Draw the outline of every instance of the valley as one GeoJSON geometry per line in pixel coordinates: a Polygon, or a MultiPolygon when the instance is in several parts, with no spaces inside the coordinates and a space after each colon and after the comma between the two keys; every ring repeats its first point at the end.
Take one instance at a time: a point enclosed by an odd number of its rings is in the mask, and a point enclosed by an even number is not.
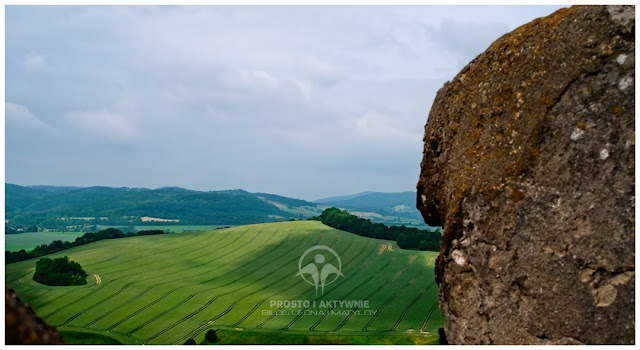
{"type": "MultiPolygon", "coordinates": [[[[36,259],[6,265],[6,283],[45,320],[71,339],[81,338],[86,342],[114,342],[128,344],[181,344],[192,338],[198,343],[204,343],[204,333],[211,328],[219,331],[220,343],[271,343],[277,338],[283,343],[384,343],[394,338],[399,343],[437,343],[437,329],[443,325],[437,305],[438,290],[434,280],[434,263],[437,253],[400,249],[394,242],[369,238],[334,229],[315,221],[297,221],[240,226],[209,231],[103,240],[52,254],[47,257],[67,256],[81,264],[89,275],[87,286],[55,287],[42,285],[32,280],[36,259]],[[318,294],[314,287],[298,276],[298,261],[307,248],[320,245],[332,248],[339,257],[343,275],[327,284],[323,294],[318,294]],[[368,308],[331,306],[319,307],[322,301],[368,300],[368,308]],[[307,301],[308,305],[287,308],[277,301],[307,301]]],[[[327,262],[336,264],[335,257],[328,257],[327,262]]]]}

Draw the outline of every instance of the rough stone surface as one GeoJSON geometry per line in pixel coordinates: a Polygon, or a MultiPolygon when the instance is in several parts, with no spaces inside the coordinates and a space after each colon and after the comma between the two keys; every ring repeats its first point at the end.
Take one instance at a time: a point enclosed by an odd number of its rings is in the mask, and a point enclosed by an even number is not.
{"type": "Polygon", "coordinates": [[[30,305],[24,303],[18,298],[13,290],[5,287],[5,345],[31,345],[54,344],[64,344],[64,343],[57,330],[47,324],[35,314],[30,305]]]}
{"type": "Polygon", "coordinates": [[[575,6],[531,22],[500,38],[440,89],[430,112],[424,138],[424,154],[418,186],[417,205],[427,223],[433,226],[443,225],[443,244],[435,267],[447,341],[452,344],[633,344],[635,329],[634,201],[635,11],[634,6],[575,6]]]}

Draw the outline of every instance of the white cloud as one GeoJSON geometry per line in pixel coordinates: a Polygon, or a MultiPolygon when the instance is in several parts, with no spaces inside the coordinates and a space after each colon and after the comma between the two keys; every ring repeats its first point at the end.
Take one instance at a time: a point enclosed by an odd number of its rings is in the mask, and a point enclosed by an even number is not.
{"type": "Polygon", "coordinates": [[[276,89],[279,85],[279,81],[275,77],[268,73],[264,71],[247,71],[243,70],[239,72],[239,77],[242,83],[252,88],[259,89],[276,89]]]}
{"type": "Polygon", "coordinates": [[[46,66],[46,62],[45,57],[34,53],[29,53],[31,54],[26,55],[24,59],[23,64],[26,70],[29,71],[36,71],[44,69],[46,66]]]}
{"type": "Polygon", "coordinates": [[[76,111],[68,113],[65,117],[65,120],[74,127],[112,140],[121,141],[130,141],[139,136],[139,131],[132,122],[122,115],[115,114],[102,110],[97,111],[76,111]]]}
{"type": "Polygon", "coordinates": [[[413,174],[420,159],[423,126],[436,91],[484,47],[508,30],[499,23],[507,23],[510,29],[554,9],[522,6],[491,7],[443,6],[10,6],[5,10],[6,100],[27,104],[35,112],[46,111],[45,122],[59,129],[72,125],[75,132],[63,137],[51,137],[47,144],[40,137],[28,148],[18,127],[17,117],[23,125],[40,125],[37,118],[14,105],[13,117],[8,115],[6,153],[16,155],[7,162],[7,174],[15,179],[42,176],[37,182],[44,183],[85,181],[90,168],[100,174],[91,180],[104,185],[150,186],[169,184],[205,189],[241,188],[301,195],[314,191],[389,190],[389,185],[414,187],[416,178],[391,179],[378,173],[380,153],[400,165],[393,173],[413,174]],[[45,148],[60,163],[69,164],[70,174],[57,173],[36,174],[20,166],[19,157],[38,157],[45,148]],[[292,178],[312,178],[317,180],[293,182],[273,174],[242,169],[256,168],[257,163],[273,169],[286,168],[292,178]],[[100,153],[99,161],[91,165],[68,161],[100,153]],[[348,187],[349,180],[361,187],[364,176],[369,179],[371,188],[348,187]],[[119,171],[117,175],[95,169],[137,169],[135,173],[119,171]],[[165,158],[181,164],[167,170],[165,158]],[[88,141],[94,139],[112,141],[110,145],[88,141]],[[341,181],[324,178],[331,173],[341,181]],[[135,139],[136,153],[129,147],[135,139]],[[314,159],[304,165],[300,159],[314,159]]]}
{"type": "Polygon", "coordinates": [[[38,118],[26,107],[22,105],[9,102],[5,102],[5,114],[7,122],[15,123],[24,126],[45,130],[53,130],[51,126],[47,124],[38,118]]]}
{"type": "Polygon", "coordinates": [[[301,74],[308,77],[311,81],[320,86],[325,87],[329,87],[334,85],[347,77],[335,66],[326,61],[322,60],[314,56],[303,61],[301,65],[302,70],[301,74]]]}
{"type": "Polygon", "coordinates": [[[365,113],[355,121],[355,129],[356,135],[365,140],[382,142],[387,143],[401,144],[406,143],[415,143],[416,140],[420,140],[421,136],[420,133],[413,132],[409,130],[402,129],[400,123],[389,116],[374,110],[370,110],[365,113]]]}

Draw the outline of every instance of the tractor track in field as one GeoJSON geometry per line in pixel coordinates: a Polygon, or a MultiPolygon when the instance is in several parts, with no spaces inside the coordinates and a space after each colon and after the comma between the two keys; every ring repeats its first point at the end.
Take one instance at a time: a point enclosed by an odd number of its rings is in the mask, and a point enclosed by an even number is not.
{"type": "MultiPolygon", "coordinates": [[[[176,249],[181,249],[187,247],[187,246],[191,247],[192,245],[191,244],[187,245],[183,244],[186,243],[194,239],[199,237],[199,235],[194,234],[190,237],[181,241],[181,243],[180,248],[176,249]]],[[[107,269],[110,267],[128,263],[132,261],[141,258],[139,257],[138,257],[134,259],[130,259],[123,262],[119,262],[115,264],[109,265],[105,267],[99,268],[102,270],[107,269]]],[[[158,252],[151,252],[149,253],[155,255],[159,254],[163,254],[170,251],[174,251],[177,247],[173,247],[173,249],[164,249],[158,252]]],[[[106,262],[114,260],[110,258],[108,258],[94,263],[94,265],[98,266],[103,263],[106,262]]]]}
{"type": "MultiPolygon", "coordinates": [[[[151,287],[155,287],[169,283],[174,281],[164,281],[164,282],[157,284],[151,287]]],[[[281,241],[281,245],[285,241],[291,236],[292,232],[290,231],[288,235],[281,241]]],[[[204,292],[206,291],[200,291],[202,292],[194,293],[186,298],[190,299],[196,295],[204,292]]],[[[237,271],[239,268],[235,268],[227,273],[220,276],[218,277],[221,277],[233,272],[237,271]]],[[[150,320],[151,322],[154,321],[164,315],[164,313],[163,313],[150,320]]],[[[253,249],[255,250],[260,249],[268,240],[267,240],[257,247],[253,249]]],[[[171,293],[179,290],[185,287],[179,287],[169,292],[171,293]]],[[[231,282],[226,285],[218,287],[216,288],[221,288],[225,286],[227,286],[235,282],[231,282]]],[[[231,251],[226,254],[222,255],[224,256],[228,255],[236,251],[231,251]]],[[[136,314],[145,310],[140,310],[136,311],[136,314]]],[[[274,231],[274,237],[277,232],[277,229],[275,233],[274,231]]],[[[184,300],[183,300],[180,304],[181,306],[184,301],[184,300]]],[[[261,230],[260,229],[259,233],[263,231],[261,230]]],[[[128,315],[127,319],[130,318],[128,315]]],[[[116,324],[115,326],[116,326],[120,324],[116,324]]],[[[218,257],[221,258],[222,256],[218,257]]],[[[126,321],[125,319],[123,322],[126,321]]],[[[141,329],[142,327],[138,328],[141,329]]],[[[132,314],[131,317],[133,316],[132,314]]],[[[144,324],[143,327],[145,326],[144,324]]]]}
{"type": "MultiPolygon", "coordinates": [[[[342,280],[328,289],[326,295],[330,293],[348,281],[354,276],[356,275],[372,262],[372,260],[364,261],[374,252],[372,250],[368,255],[363,258],[360,262],[365,261],[350,277],[342,280]]],[[[283,305],[273,313],[265,320],[256,327],[256,328],[260,329],[274,318],[280,310],[281,311],[284,307],[283,305]]],[[[358,255],[352,259],[349,263],[354,260],[362,253],[368,249],[371,243],[370,241],[366,244],[358,255]]],[[[313,288],[310,288],[302,293],[295,297],[294,299],[299,299],[299,298],[313,290],[313,288]]],[[[286,326],[289,327],[298,320],[302,316],[297,315],[291,323],[286,326]]],[[[307,311],[308,307],[302,308],[302,312],[307,311]]],[[[319,300],[323,296],[317,297],[313,301],[319,300]]],[[[373,260],[375,260],[380,255],[376,255],[373,260]]]]}
{"type": "MultiPolygon", "coordinates": [[[[435,284],[435,280],[433,280],[426,288],[422,290],[422,292],[417,295],[405,308],[394,325],[391,329],[391,331],[396,331],[400,324],[406,315],[417,301],[424,296],[431,287],[435,284]]],[[[435,259],[435,257],[430,260],[432,263],[435,259]]]]}
{"type": "Polygon", "coordinates": [[[401,322],[413,306],[420,298],[424,296],[429,289],[435,284],[435,280],[434,280],[420,293],[408,304],[400,315],[398,319],[394,325],[391,329],[391,331],[396,331],[399,326],[401,322]]]}
{"type": "Polygon", "coordinates": [[[84,326],[84,327],[88,328],[101,320],[105,317],[119,309],[124,306],[130,303],[143,296],[152,289],[155,287],[151,286],[146,289],[139,294],[138,294],[117,306],[102,314],[95,319],[84,326]]]}
{"type": "Polygon", "coordinates": [[[420,327],[420,332],[423,332],[427,325],[429,320],[433,314],[435,310],[438,306],[439,302],[437,300],[430,309],[421,328],[420,327]]]}
{"type": "MultiPolygon", "coordinates": [[[[216,256],[211,260],[196,265],[191,268],[200,268],[207,265],[211,264],[223,258],[236,252],[236,249],[228,252],[221,255],[216,256]]],[[[277,235],[278,231],[279,230],[275,230],[271,236],[257,247],[252,249],[249,254],[261,248],[273,238],[277,235]]],[[[156,278],[162,277],[163,279],[169,276],[183,273],[183,271],[177,271],[166,275],[151,277],[144,280],[144,281],[156,278]]],[[[205,272],[191,276],[189,277],[196,277],[211,273],[209,271],[205,271],[205,272]]],[[[256,235],[256,237],[262,234],[263,230],[259,230],[256,235]]],[[[217,249],[221,250],[224,249],[226,246],[221,247],[217,249]]],[[[237,239],[230,243],[234,243],[239,239],[237,239]]]]}
{"type": "MultiPolygon", "coordinates": [[[[167,274],[156,276],[149,277],[136,281],[139,282],[143,282],[148,281],[153,279],[162,278],[163,282],[155,285],[165,284],[176,280],[172,280],[168,281],[165,279],[169,276],[171,276],[184,273],[184,271],[178,271],[167,274]]],[[[211,260],[195,265],[189,268],[194,269],[199,268],[213,263],[218,260],[232,254],[236,252],[236,249],[228,252],[221,255],[216,256],[211,260]]],[[[252,249],[248,254],[249,254],[259,249],[277,235],[278,231],[279,230],[273,231],[273,235],[263,242],[258,246],[252,249]]],[[[208,271],[200,273],[189,277],[196,277],[212,273],[208,271]]],[[[261,230],[255,235],[257,236],[261,234],[263,230],[261,230]]],[[[122,277],[124,278],[129,277],[136,274],[133,274],[122,277]]],[[[237,270],[239,268],[236,268],[230,272],[237,270]]],[[[224,247],[218,248],[223,249],[224,247]]]]}
{"type": "MultiPolygon", "coordinates": [[[[84,288],[91,288],[95,286],[96,285],[92,285],[90,286],[84,286],[81,288],[74,288],[62,293],[61,295],[57,297],[52,300],[48,301],[41,305],[32,305],[40,309],[72,293],[80,290],[84,290],[84,288]]],[[[36,291],[38,293],[34,295],[37,297],[40,297],[47,294],[51,293],[51,290],[45,289],[44,289],[36,291]]],[[[32,288],[30,287],[31,291],[32,290],[37,288],[32,288]]]]}
{"type": "MultiPolygon", "coordinates": [[[[75,301],[71,303],[67,304],[61,308],[60,308],[56,310],[52,313],[44,317],[48,317],[73,304],[75,304],[75,301]]],[[[148,279],[144,279],[146,280],[138,280],[134,282],[128,283],[127,287],[132,284],[134,283],[138,283],[143,282],[148,279]]],[[[166,281],[166,280],[161,283],[155,285],[151,287],[153,287],[169,283],[174,281],[166,281]]],[[[120,293],[119,291],[112,293],[112,297],[120,293]]],[[[92,292],[91,293],[86,295],[87,297],[94,292],[98,290],[97,289],[92,292]]],[[[164,277],[166,276],[158,276],[156,277],[151,277],[153,278],[164,277]]],[[[124,276],[120,279],[124,278],[131,277],[129,276],[124,276]]],[[[114,281],[110,281],[106,283],[110,283],[114,281]]],[[[262,233],[262,230],[258,231],[262,233]]],[[[169,275],[165,275],[167,276],[171,275],[170,273],[169,275]]],[[[152,279],[151,278],[147,278],[150,279],[152,279]]],[[[82,298],[83,297],[79,298],[82,299],[82,298]]],[[[227,255],[226,253],[225,256],[227,255]]],[[[101,283],[101,278],[100,281],[101,283]]],[[[97,287],[100,288],[102,287],[97,287]]]]}
{"type": "MultiPolygon", "coordinates": [[[[410,265],[414,262],[418,255],[413,255],[409,260],[407,264],[404,266],[385,283],[381,284],[368,295],[362,299],[366,300],[371,300],[372,297],[385,287],[403,275],[410,265]]],[[[335,328],[335,332],[336,331],[340,330],[351,318],[355,314],[353,313],[359,309],[359,307],[354,307],[344,320],[335,328]]],[[[425,268],[423,271],[427,269],[425,268]]]]}
{"type": "MultiPolygon", "coordinates": [[[[46,320],[61,310],[67,307],[68,306],[76,303],[95,293],[111,283],[113,282],[111,281],[110,281],[103,284],[101,284],[87,294],[85,294],[69,302],[49,313],[43,316],[42,318],[46,320]]],[[[75,289],[71,291],[68,291],[70,292],[63,294],[65,295],[69,294],[69,293],[77,291],[82,289],[75,289]]],[[[42,307],[49,304],[54,301],[49,301],[51,302],[39,307],[42,307]]],[[[56,300],[60,300],[59,296],[56,300]]]]}
{"type": "MultiPolygon", "coordinates": [[[[236,293],[240,290],[253,285],[279,271],[279,269],[275,269],[250,283],[238,289],[217,295],[204,305],[188,315],[179,320],[150,337],[145,340],[146,343],[160,336],[168,331],[199,313],[208,307],[219,298],[231,294],[236,293]]],[[[237,305],[237,301],[222,313],[210,320],[214,321],[222,317],[232,310],[231,309],[237,305]]],[[[299,258],[295,257],[280,266],[285,267],[299,258]]],[[[267,264],[254,271],[238,279],[241,279],[252,274],[268,264],[267,264]]],[[[294,250],[306,240],[306,237],[296,245],[292,250],[294,250]]],[[[316,244],[324,237],[324,232],[322,232],[315,244],[316,244]]],[[[336,242],[340,234],[336,233],[336,237],[332,244],[336,242]]],[[[282,281],[278,280],[271,284],[274,285],[282,281]]],[[[275,251],[281,247],[279,246],[273,250],[275,251]]],[[[248,295],[252,295],[259,291],[254,292],[248,295]]],[[[292,233],[290,230],[288,238],[292,233]]]]}
{"type": "MultiPolygon", "coordinates": [[[[216,237],[216,234],[212,234],[208,237],[207,237],[201,241],[198,241],[185,244],[181,244],[179,247],[172,249],[165,249],[158,252],[151,252],[147,255],[155,255],[164,254],[168,252],[172,252],[175,253],[176,251],[189,250],[193,251],[195,246],[201,245],[211,239],[216,237]]],[[[130,262],[141,258],[140,256],[135,259],[131,259],[124,262],[119,262],[103,267],[96,268],[102,271],[107,270],[115,266],[125,265],[130,262]]],[[[223,241],[235,231],[229,229],[220,240],[223,241]]],[[[193,234],[192,237],[186,239],[181,243],[189,242],[201,236],[193,234]]],[[[116,273],[127,270],[130,268],[126,268],[109,272],[116,273]]],[[[238,235],[236,236],[241,236],[250,230],[246,228],[246,230],[238,235]]],[[[107,259],[95,264],[99,266],[102,262],[113,260],[111,259],[107,259]]]]}
{"type": "Polygon", "coordinates": [[[65,326],[83,314],[88,311],[90,311],[95,307],[101,305],[101,304],[106,302],[120,294],[133,284],[133,282],[130,282],[117,291],[117,292],[110,295],[95,303],[90,306],[86,307],[84,310],[77,313],[72,316],[63,323],[62,326],[65,326]]]}
{"type": "MultiPolygon", "coordinates": [[[[387,268],[391,263],[395,261],[399,254],[399,250],[390,260],[378,269],[375,273],[352,289],[346,294],[339,299],[343,300],[349,296],[361,287],[370,281],[387,268]]],[[[326,313],[320,317],[309,329],[311,331],[315,331],[315,328],[330,314],[326,313]]],[[[326,310],[330,311],[334,309],[334,307],[331,307],[326,310]]],[[[289,325],[282,329],[287,329],[291,326],[289,325]]],[[[376,255],[379,256],[381,255],[376,255]]]]}
{"type": "Polygon", "coordinates": [[[192,294],[187,297],[177,304],[167,309],[166,309],[161,313],[139,325],[139,326],[128,332],[127,333],[128,336],[130,336],[134,333],[143,328],[154,321],[158,319],[187,302],[195,296],[195,294],[192,294]]]}
{"type": "MultiPolygon", "coordinates": [[[[170,311],[183,304],[187,301],[199,294],[211,291],[209,290],[204,290],[199,292],[189,295],[186,299],[182,301],[177,305],[162,313],[154,317],[138,327],[134,330],[127,334],[129,335],[141,329],[152,322],[160,318],[170,311]]],[[[263,265],[257,269],[237,279],[236,281],[242,279],[260,269],[266,265],[263,265]]],[[[222,288],[235,283],[235,280],[224,285],[212,288],[214,289],[222,288]]],[[[281,242],[280,245],[284,244],[285,241],[291,236],[292,232],[290,230],[289,233],[281,242]]],[[[219,277],[224,276],[241,268],[242,267],[238,267],[219,277]]],[[[205,307],[211,304],[215,300],[211,300],[205,307]]],[[[255,249],[259,249],[262,245],[260,245],[255,249]]],[[[270,253],[277,250],[278,249],[273,249],[270,253]]],[[[305,240],[303,239],[300,243],[301,243],[305,240]]],[[[173,291],[180,289],[179,288],[173,291]]]]}
{"type": "Polygon", "coordinates": [[[118,321],[114,324],[108,327],[106,330],[108,332],[112,330],[121,324],[125,322],[138,314],[143,311],[159,302],[168,296],[176,290],[170,290],[172,291],[168,291],[163,295],[156,299],[150,303],[137,310],[133,313],[128,315],[124,318],[118,321]]]}
{"type": "MultiPolygon", "coordinates": [[[[294,285],[288,286],[283,289],[277,291],[267,296],[261,300],[246,314],[242,318],[232,325],[235,327],[239,325],[252,315],[267,299],[273,296],[295,287],[302,284],[302,280],[294,285]]],[[[369,248],[370,242],[367,242],[367,244],[363,246],[362,250],[347,262],[344,264],[347,266],[356,259],[364,252],[369,248]]],[[[349,248],[353,242],[353,237],[348,246],[340,253],[342,254],[349,248]]],[[[313,288],[310,288],[302,293],[295,298],[297,298],[309,292],[313,288]]],[[[273,315],[263,322],[260,326],[264,325],[274,317],[273,315]]],[[[196,335],[202,331],[195,330],[198,331],[190,333],[191,335],[195,334],[196,335]]],[[[282,307],[278,309],[279,311],[282,307]]]]}
{"type": "Polygon", "coordinates": [[[428,261],[424,268],[413,278],[408,282],[399,290],[386,300],[377,310],[377,311],[369,321],[361,330],[366,331],[377,318],[380,314],[383,309],[390,303],[399,295],[410,286],[427,271],[429,267],[435,258],[435,257],[428,261]]]}
{"type": "MultiPolygon", "coordinates": [[[[192,338],[196,336],[216,321],[224,316],[234,309],[240,301],[246,298],[255,295],[263,290],[259,290],[250,293],[235,301],[225,310],[221,313],[212,318],[191,332],[184,338],[179,339],[175,345],[180,342],[184,339],[192,338]]],[[[300,282],[286,287],[270,295],[271,296],[277,294],[295,286],[299,284],[300,282]]],[[[266,299],[264,299],[254,307],[249,314],[245,315],[244,319],[250,316],[266,299]]],[[[348,245],[343,249],[339,255],[343,253],[350,247],[354,240],[352,237],[348,245]]],[[[278,280],[263,288],[265,290],[281,282],[278,280]]],[[[336,237],[333,242],[328,246],[332,247],[337,241],[340,235],[336,235],[336,237]]],[[[286,263],[289,264],[299,259],[297,257],[286,263]]],[[[239,322],[233,325],[236,326],[239,322]]]]}
{"type": "MultiPolygon", "coordinates": [[[[313,302],[317,301],[329,294],[344,284],[350,281],[354,277],[356,276],[363,270],[375,261],[382,255],[376,254],[373,259],[366,261],[355,270],[347,279],[346,277],[336,284],[331,286],[326,293],[320,296],[316,296],[312,301],[313,302]]],[[[287,330],[301,318],[303,313],[310,307],[304,307],[298,315],[284,327],[281,329],[287,330]]],[[[265,324],[275,317],[276,313],[275,313],[269,318],[259,325],[259,329],[265,324]]],[[[366,247],[362,249],[364,251],[369,248],[370,242],[367,242],[366,247]]],[[[368,256],[363,259],[364,260],[375,251],[372,251],[368,256]]],[[[283,308],[280,308],[276,311],[279,311],[283,308]]]]}
{"type": "MultiPolygon", "coordinates": [[[[247,266],[254,264],[254,261],[260,259],[265,256],[281,248],[288,240],[291,236],[293,232],[289,231],[286,237],[280,241],[280,242],[274,249],[267,253],[259,257],[252,261],[251,260],[235,269],[236,270],[242,269],[247,266]]],[[[230,271],[225,274],[218,276],[202,282],[203,283],[208,283],[212,281],[223,277],[229,275],[234,271],[230,271]]],[[[251,252],[261,249],[271,238],[276,237],[274,235],[251,252]]],[[[298,244],[298,245],[305,241],[306,237],[298,244]]]]}
{"type": "MultiPolygon", "coordinates": [[[[269,298],[273,296],[281,293],[285,291],[298,285],[302,284],[302,281],[275,292],[269,295],[256,304],[249,312],[238,321],[231,326],[235,327],[239,325],[243,322],[255,312],[259,307],[263,303],[269,298]]],[[[355,256],[349,262],[345,263],[345,267],[350,263],[367,249],[368,245],[363,246],[363,249],[355,256]]],[[[353,237],[349,244],[340,254],[342,254],[350,247],[353,242],[353,237]]]]}
{"type": "MultiPolygon", "coordinates": [[[[218,249],[222,249],[229,245],[233,244],[234,243],[244,236],[249,231],[248,229],[243,232],[237,235],[236,235],[235,239],[223,246],[218,249]]],[[[130,270],[130,268],[125,268],[118,270],[112,271],[109,273],[117,273],[125,271],[130,270]]],[[[124,278],[139,274],[140,273],[132,273],[134,274],[125,275],[120,277],[124,278]]],[[[212,260],[208,261],[208,263],[212,262],[224,256],[219,256],[221,257],[216,257],[212,260]]],[[[256,236],[263,232],[260,229],[256,234],[256,236]]],[[[200,242],[193,244],[195,245],[202,244],[205,242],[200,242]]],[[[191,245],[187,247],[191,249],[192,250],[194,249],[191,245]]],[[[170,251],[172,250],[168,250],[166,251],[170,251]]],[[[197,253],[197,250],[196,252],[193,253],[197,253]]],[[[225,256],[229,254],[224,255],[225,256]]]]}

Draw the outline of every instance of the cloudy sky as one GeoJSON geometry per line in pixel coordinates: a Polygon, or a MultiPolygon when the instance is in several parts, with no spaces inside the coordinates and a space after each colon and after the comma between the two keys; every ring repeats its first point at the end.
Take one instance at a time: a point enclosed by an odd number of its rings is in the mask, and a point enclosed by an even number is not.
{"type": "Polygon", "coordinates": [[[418,178],[424,125],[437,89],[500,36],[533,19],[550,14],[560,6],[327,6],[186,6],[121,6],[6,6],[5,158],[6,182],[25,185],[46,184],[51,185],[148,187],[177,186],[200,190],[244,189],[310,199],[371,190],[389,192],[414,190],[418,178]]]}

